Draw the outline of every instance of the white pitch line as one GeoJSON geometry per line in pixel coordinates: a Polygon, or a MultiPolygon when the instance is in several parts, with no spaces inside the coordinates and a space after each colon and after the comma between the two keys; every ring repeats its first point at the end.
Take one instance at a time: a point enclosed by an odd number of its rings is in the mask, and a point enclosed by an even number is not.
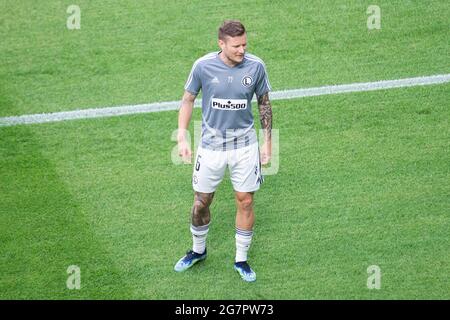
{"type": "MultiPolygon", "coordinates": [[[[180,105],[180,101],[169,101],[146,104],[134,105],[128,105],[113,107],[96,108],[63,112],[36,114],[6,117],[0,118],[0,126],[11,126],[25,124],[32,124],[54,122],[68,120],[96,118],[155,112],[173,110],[177,110],[180,105]]],[[[450,74],[437,75],[402,79],[392,80],[386,80],[373,82],[357,83],[317,87],[313,88],[287,90],[271,92],[270,95],[271,100],[277,100],[290,99],[331,94],[368,91],[405,87],[439,84],[450,82],[450,74]]],[[[197,100],[194,106],[201,107],[201,100],[197,100]]]]}

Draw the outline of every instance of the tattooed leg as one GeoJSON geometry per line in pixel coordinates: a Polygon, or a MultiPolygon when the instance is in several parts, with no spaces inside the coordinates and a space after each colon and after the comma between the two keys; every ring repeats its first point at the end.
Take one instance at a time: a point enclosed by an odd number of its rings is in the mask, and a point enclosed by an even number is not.
{"type": "Polygon", "coordinates": [[[210,221],[210,212],[209,207],[212,202],[215,193],[205,193],[195,192],[194,199],[194,204],[192,208],[192,213],[191,220],[193,226],[202,226],[207,225],[210,221]]]}

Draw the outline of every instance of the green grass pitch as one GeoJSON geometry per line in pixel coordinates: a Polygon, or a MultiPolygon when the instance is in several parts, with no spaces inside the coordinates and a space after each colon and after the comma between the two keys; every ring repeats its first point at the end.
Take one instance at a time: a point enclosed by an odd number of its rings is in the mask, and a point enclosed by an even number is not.
{"type": "MultiPolygon", "coordinates": [[[[259,278],[254,284],[244,283],[233,269],[235,208],[231,184],[226,178],[218,189],[211,209],[212,220],[208,241],[209,258],[183,274],[173,272],[173,265],[191,245],[189,223],[192,194],[190,181],[192,166],[171,164],[172,142],[170,138],[177,125],[177,111],[0,128],[0,299],[449,299],[450,231],[450,124],[449,84],[313,97],[273,102],[274,126],[280,133],[280,165],[278,174],[269,176],[255,198],[256,226],[249,259],[259,278]],[[81,290],[69,290],[66,285],[68,266],[77,264],[81,271],[81,290]],[[381,289],[367,289],[368,266],[379,265],[381,272],[381,289]]],[[[216,50],[216,29],[224,18],[240,18],[248,29],[249,51],[265,59],[274,90],[403,78],[449,73],[448,17],[450,10],[446,1],[376,1],[381,10],[381,30],[367,30],[367,8],[373,1],[231,1],[222,3],[199,1],[77,1],[81,9],[81,30],[66,30],[68,1],[4,1],[0,23],[0,117],[180,99],[191,64],[202,54],[216,50]]],[[[201,119],[199,109],[194,110],[194,120],[201,119]]]]}

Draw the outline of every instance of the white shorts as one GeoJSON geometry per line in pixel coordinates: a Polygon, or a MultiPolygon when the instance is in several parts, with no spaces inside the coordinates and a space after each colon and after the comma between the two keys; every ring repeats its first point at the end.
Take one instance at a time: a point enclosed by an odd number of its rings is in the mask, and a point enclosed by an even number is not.
{"type": "Polygon", "coordinates": [[[252,192],[258,190],[263,181],[263,177],[261,173],[261,168],[258,142],[238,149],[223,151],[218,151],[206,149],[199,146],[195,160],[192,180],[193,188],[196,192],[209,193],[214,192],[222,180],[227,166],[228,166],[234,190],[238,192],[252,192]]]}

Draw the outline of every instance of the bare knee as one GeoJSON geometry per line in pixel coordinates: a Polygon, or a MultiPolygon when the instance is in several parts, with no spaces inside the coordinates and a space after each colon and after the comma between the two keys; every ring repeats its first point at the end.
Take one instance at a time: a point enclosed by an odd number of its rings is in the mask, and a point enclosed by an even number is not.
{"type": "Polygon", "coordinates": [[[252,211],[253,207],[253,194],[251,193],[240,193],[236,195],[236,201],[240,212],[245,213],[249,213],[252,211]]]}
{"type": "Polygon", "coordinates": [[[197,192],[195,193],[194,202],[194,208],[199,212],[203,212],[208,209],[209,209],[209,207],[212,202],[213,197],[214,193],[203,193],[197,192]]]}

